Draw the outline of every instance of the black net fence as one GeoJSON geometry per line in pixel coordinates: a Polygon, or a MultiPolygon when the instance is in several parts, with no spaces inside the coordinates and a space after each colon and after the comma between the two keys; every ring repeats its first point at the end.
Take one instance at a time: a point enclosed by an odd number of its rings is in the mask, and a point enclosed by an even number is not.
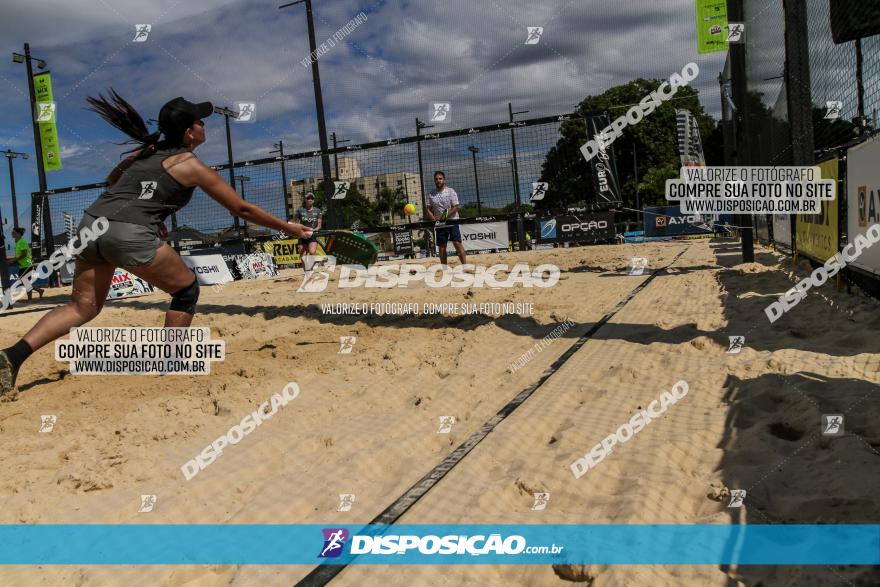
{"type": "Polygon", "coordinates": [[[785,46],[782,32],[785,28],[785,16],[782,2],[769,3],[763,0],[743,0],[744,19],[747,23],[748,43],[745,53],[746,100],[745,111],[748,132],[742,138],[747,141],[752,164],[790,165],[791,151],[791,129],[788,113],[785,80],[785,46]]]}
{"type": "MultiPolygon", "coordinates": [[[[427,193],[434,188],[434,171],[444,171],[447,185],[458,192],[462,218],[510,217],[519,219],[534,212],[536,202],[530,202],[535,184],[558,175],[559,150],[572,151],[564,157],[580,180],[564,194],[550,186],[547,199],[539,203],[551,214],[554,201],[559,207],[595,205],[597,201],[590,180],[591,168],[577,149],[586,141],[586,121],[580,114],[567,114],[513,122],[438,132],[436,127],[421,128],[418,135],[329,149],[327,153],[333,182],[347,182],[345,199],[330,199],[325,193],[320,150],[234,163],[213,166],[244,199],[281,218],[293,219],[307,192],[315,193],[317,205],[326,213],[325,227],[367,230],[422,222],[427,193]],[[415,205],[415,214],[405,214],[404,207],[408,203],[415,205]]],[[[32,243],[39,257],[66,243],[87,207],[107,188],[105,182],[33,193],[32,243]]],[[[165,221],[173,244],[196,240],[207,243],[268,239],[270,230],[238,220],[198,187],[189,204],[165,221]]]]}

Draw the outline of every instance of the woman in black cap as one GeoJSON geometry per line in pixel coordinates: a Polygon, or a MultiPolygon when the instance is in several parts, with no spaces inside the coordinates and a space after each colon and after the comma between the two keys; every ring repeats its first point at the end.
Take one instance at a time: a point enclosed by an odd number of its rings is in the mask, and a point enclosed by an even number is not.
{"type": "Polygon", "coordinates": [[[100,216],[108,220],[109,229],[95,240],[87,244],[77,257],[71,301],[49,312],[16,344],[0,351],[0,396],[12,390],[21,364],[36,350],[95,318],[101,312],[116,267],[121,267],[170,294],[173,298],[165,317],[165,327],[188,327],[191,323],[199,293],[198,281],[173,248],[162,240],[167,234],[163,220],[189,202],[196,186],[200,188],[233,214],[250,222],[300,238],[310,238],[312,230],[300,224],[289,223],[242,199],[225,180],[193,154],[194,149],[205,142],[204,119],[214,111],[210,102],[193,103],[179,97],[167,102],[160,111],[158,130],[151,134],[135,109],[111,89],[109,97],[87,98],[92,110],[131,138],[125,143],[137,143],[131,154],[114,168],[107,179],[109,186],[85,212],[79,228],[91,227],[100,216]]]}

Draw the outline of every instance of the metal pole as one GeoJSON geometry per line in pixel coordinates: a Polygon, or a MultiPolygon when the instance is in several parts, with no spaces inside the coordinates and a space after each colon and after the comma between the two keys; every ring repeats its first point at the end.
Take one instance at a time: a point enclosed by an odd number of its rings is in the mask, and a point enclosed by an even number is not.
{"type": "Polygon", "coordinates": [[[517,216],[516,220],[517,238],[519,250],[523,250],[525,242],[521,208],[521,196],[520,191],[515,136],[514,129],[512,125],[514,121],[514,113],[512,109],[512,103],[508,102],[509,112],[509,120],[511,124],[510,132],[511,136],[512,154],[514,179],[515,183],[515,212],[517,216]]]}
{"type": "MultiPolygon", "coordinates": [[[[421,136],[420,131],[424,125],[417,116],[414,122],[416,122],[418,167],[419,169],[419,178],[421,193],[421,199],[423,215],[426,213],[427,208],[425,187],[424,180],[423,164],[421,144],[421,136]]],[[[426,229],[422,232],[425,236],[426,254],[430,253],[433,258],[433,242],[431,238],[433,234],[433,230],[426,229]]]]}
{"type": "Polygon", "coordinates": [[[11,194],[13,214],[13,228],[19,228],[17,202],[14,178],[14,173],[12,161],[12,157],[9,155],[11,151],[7,149],[7,157],[9,166],[9,170],[11,194]]]}
{"type": "MultiPolygon", "coordinates": [[[[236,183],[234,171],[234,165],[231,138],[231,132],[228,114],[224,114],[228,156],[229,170],[229,181],[234,190],[236,187],[236,183]]],[[[236,231],[240,231],[240,224],[238,216],[233,215],[233,225],[236,231]]]]}
{"type": "Polygon", "coordinates": [[[279,151],[281,159],[280,163],[281,167],[281,172],[283,188],[283,203],[286,207],[287,192],[288,186],[286,172],[284,155],[283,148],[283,141],[279,140],[279,151]]]}
{"type": "MultiPolygon", "coordinates": [[[[337,225],[332,197],[335,191],[332,178],[328,153],[328,144],[318,64],[316,57],[311,60],[319,138],[322,155],[321,155],[324,186],[329,223],[328,228],[336,228],[337,225]]],[[[311,0],[298,0],[291,3],[280,6],[282,8],[304,2],[306,7],[310,51],[310,55],[316,55],[316,41],[311,0]]]]}
{"type": "MultiPolygon", "coordinates": [[[[246,201],[245,194],[245,187],[244,189],[245,182],[250,179],[244,176],[240,176],[238,179],[240,185],[241,191],[241,196],[242,200],[246,201]]],[[[248,237],[248,224],[246,220],[243,221],[244,226],[245,236],[248,237]]]]}
{"type": "Polygon", "coordinates": [[[476,151],[472,151],[475,180],[476,192],[477,201],[478,209],[478,215],[482,217],[482,213],[480,195],[478,177],[477,169],[476,156],[476,151]]]}
{"type": "Polygon", "coordinates": [[[865,114],[864,109],[864,94],[863,71],[863,55],[861,38],[857,38],[855,42],[856,70],[856,77],[857,97],[858,111],[857,115],[859,120],[858,132],[859,136],[863,136],[865,132],[864,119],[865,114]]]}
{"type": "Polygon", "coordinates": [[[330,134],[333,142],[334,156],[334,163],[335,178],[338,182],[339,180],[338,158],[336,150],[338,145],[337,141],[337,137],[335,131],[330,134]]]}
{"type": "Polygon", "coordinates": [[[422,209],[423,211],[427,210],[425,186],[424,181],[423,164],[421,144],[421,135],[420,133],[423,123],[416,117],[417,146],[419,177],[421,192],[422,209]]]}
{"type": "Polygon", "coordinates": [[[638,177],[637,157],[637,153],[636,144],[634,140],[633,145],[634,175],[635,187],[636,204],[637,214],[637,222],[640,222],[642,214],[640,206],[640,197],[638,177]]]}
{"type": "Polygon", "coordinates": [[[40,237],[40,256],[44,257],[54,251],[54,237],[52,230],[48,198],[44,193],[48,190],[44,165],[42,144],[37,119],[37,108],[29,43],[24,43],[24,54],[27,76],[29,96],[32,118],[32,128],[34,137],[38,176],[40,192],[43,193],[41,211],[42,217],[38,219],[43,228],[40,237]]]}
{"type": "Polygon", "coordinates": [[[42,145],[37,118],[36,100],[30,52],[29,43],[24,44],[25,61],[27,73],[30,102],[32,117],[32,124],[37,160],[37,167],[40,191],[43,192],[47,191],[47,184],[44,166],[42,145]]]}
{"type": "MultiPolygon", "coordinates": [[[[729,50],[731,69],[732,88],[734,95],[734,102],[741,105],[739,119],[742,125],[741,132],[737,130],[737,136],[742,138],[742,144],[737,146],[739,165],[757,165],[753,160],[753,151],[748,143],[753,135],[750,131],[750,122],[748,114],[742,112],[748,102],[746,98],[746,75],[745,44],[731,44],[729,50]]],[[[742,258],[744,263],[754,262],[754,248],[752,228],[752,216],[739,214],[735,216],[735,221],[740,228],[742,258]]],[[[734,22],[744,22],[744,13],[742,0],[731,0],[728,4],[728,18],[734,22]]]]}
{"type": "Polygon", "coordinates": [[[2,209],[0,209],[0,248],[3,252],[3,256],[0,260],[0,285],[2,285],[3,292],[6,293],[10,287],[10,283],[8,267],[6,259],[6,251],[5,236],[3,226],[2,209]]]}

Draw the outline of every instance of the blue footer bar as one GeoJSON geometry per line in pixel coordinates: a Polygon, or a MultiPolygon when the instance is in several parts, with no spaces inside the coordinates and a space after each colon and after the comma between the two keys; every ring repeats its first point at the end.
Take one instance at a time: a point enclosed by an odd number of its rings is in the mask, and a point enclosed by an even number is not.
{"type": "Polygon", "coordinates": [[[836,564],[880,565],[880,525],[395,525],[391,526],[253,525],[156,525],[0,525],[0,564],[370,564],[769,564],[773,565],[836,564]]]}

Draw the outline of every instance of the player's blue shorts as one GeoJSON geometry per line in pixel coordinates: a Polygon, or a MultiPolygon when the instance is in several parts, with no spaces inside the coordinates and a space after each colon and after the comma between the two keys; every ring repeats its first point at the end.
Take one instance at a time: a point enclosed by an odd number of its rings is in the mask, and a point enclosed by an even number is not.
{"type": "Polygon", "coordinates": [[[460,242],[462,241],[459,225],[449,227],[439,228],[436,230],[437,244],[444,247],[450,239],[455,242],[460,242]]]}

